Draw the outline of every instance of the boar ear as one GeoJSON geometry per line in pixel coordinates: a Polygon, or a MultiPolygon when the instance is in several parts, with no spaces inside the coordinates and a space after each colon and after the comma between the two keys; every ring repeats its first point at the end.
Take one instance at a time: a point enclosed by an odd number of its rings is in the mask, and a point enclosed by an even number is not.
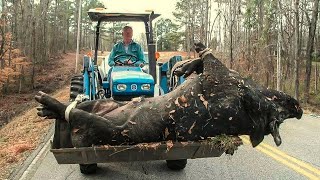
{"type": "Polygon", "coordinates": [[[205,45],[200,42],[198,42],[194,44],[196,52],[199,53],[201,51],[202,51],[207,48],[205,45]]]}

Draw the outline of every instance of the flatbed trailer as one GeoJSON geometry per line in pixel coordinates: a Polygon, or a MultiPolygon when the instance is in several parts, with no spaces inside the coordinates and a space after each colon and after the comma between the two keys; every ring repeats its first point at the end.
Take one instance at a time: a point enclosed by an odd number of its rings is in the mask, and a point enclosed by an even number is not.
{"type": "Polygon", "coordinates": [[[121,162],[141,161],[162,160],[168,160],[191,159],[211,157],[220,157],[223,153],[232,154],[242,143],[241,139],[237,136],[231,137],[227,141],[216,140],[215,137],[205,140],[199,141],[179,142],[165,141],[167,142],[144,143],[133,145],[128,145],[110,146],[110,145],[86,147],[74,148],[63,148],[57,149],[51,148],[51,151],[59,164],[89,164],[98,163],[121,162]]]}

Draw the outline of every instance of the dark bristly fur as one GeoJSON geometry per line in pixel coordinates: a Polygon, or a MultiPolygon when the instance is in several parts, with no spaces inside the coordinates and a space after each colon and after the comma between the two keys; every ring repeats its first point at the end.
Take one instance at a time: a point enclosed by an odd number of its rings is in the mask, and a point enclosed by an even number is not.
{"type": "MultiPolygon", "coordinates": [[[[272,134],[277,145],[281,145],[281,138],[279,132],[279,125],[287,118],[301,118],[302,112],[298,102],[293,98],[285,93],[260,87],[253,82],[243,78],[237,73],[227,68],[211,53],[205,53],[202,57],[184,64],[176,70],[176,75],[188,77],[186,82],[173,91],[163,96],[151,98],[136,98],[129,102],[118,102],[111,100],[99,100],[81,103],[70,112],[70,119],[67,123],[64,118],[65,105],[43,93],[36,96],[36,100],[44,106],[39,109],[38,116],[56,118],[56,126],[54,146],[58,148],[73,146],[77,147],[104,144],[117,145],[159,141],[171,139],[182,141],[190,140],[194,141],[221,134],[238,135],[249,135],[253,146],[258,145],[263,139],[265,135],[272,134]]],[[[202,43],[198,43],[194,45],[197,52],[207,49],[202,43]]]]}

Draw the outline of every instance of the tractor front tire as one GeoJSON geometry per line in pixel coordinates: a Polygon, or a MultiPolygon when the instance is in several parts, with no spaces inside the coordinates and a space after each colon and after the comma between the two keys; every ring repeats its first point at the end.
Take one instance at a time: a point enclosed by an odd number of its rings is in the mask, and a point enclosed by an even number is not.
{"type": "Polygon", "coordinates": [[[71,80],[70,93],[70,100],[71,102],[74,101],[78,94],[82,94],[84,89],[83,88],[83,76],[81,75],[75,75],[77,76],[73,76],[71,80]]]}
{"type": "Polygon", "coordinates": [[[79,164],[80,168],[80,172],[83,174],[92,174],[96,173],[97,169],[97,165],[96,163],[94,164],[79,164]]]}
{"type": "Polygon", "coordinates": [[[167,167],[172,170],[177,170],[175,171],[181,170],[185,168],[187,163],[187,159],[181,159],[179,160],[166,160],[167,164],[167,167]]]}

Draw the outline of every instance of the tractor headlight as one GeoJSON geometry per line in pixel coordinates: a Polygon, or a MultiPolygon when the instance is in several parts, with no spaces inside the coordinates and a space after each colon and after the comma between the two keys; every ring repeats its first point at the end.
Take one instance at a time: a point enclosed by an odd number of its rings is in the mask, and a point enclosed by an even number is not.
{"type": "Polygon", "coordinates": [[[121,91],[125,91],[127,87],[125,84],[118,84],[117,86],[117,90],[121,91]]]}
{"type": "Polygon", "coordinates": [[[150,90],[150,84],[142,84],[141,87],[142,90],[150,90]]]}

